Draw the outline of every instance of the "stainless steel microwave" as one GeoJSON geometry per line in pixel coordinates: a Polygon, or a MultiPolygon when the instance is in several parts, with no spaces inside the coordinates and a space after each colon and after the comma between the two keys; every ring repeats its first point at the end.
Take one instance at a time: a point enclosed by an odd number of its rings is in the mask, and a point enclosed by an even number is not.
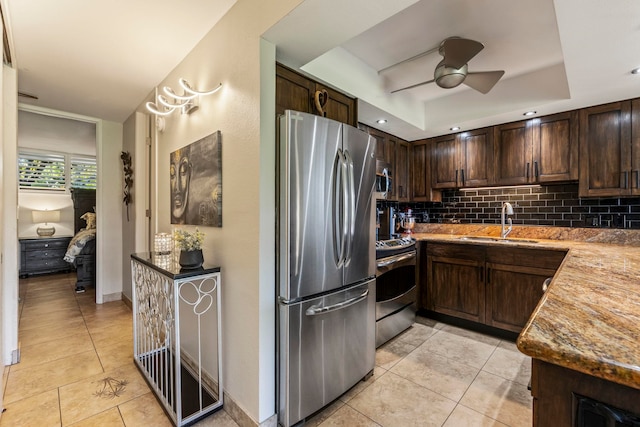
{"type": "Polygon", "coordinates": [[[393,188],[392,181],[393,183],[391,164],[378,160],[376,162],[375,198],[378,199],[391,199],[393,194],[393,188]]]}

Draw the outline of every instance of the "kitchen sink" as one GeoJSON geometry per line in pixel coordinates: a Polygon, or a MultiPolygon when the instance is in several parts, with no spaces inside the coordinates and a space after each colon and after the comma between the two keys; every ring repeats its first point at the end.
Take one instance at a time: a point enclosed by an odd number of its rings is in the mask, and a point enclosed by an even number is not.
{"type": "Polygon", "coordinates": [[[505,244],[512,243],[510,244],[527,243],[538,243],[537,240],[528,239],[506,238],[504,239],[496,237],[480,236],[464,236],[459,238],[459,240],[475,242],[501,243],[505,244]]]}

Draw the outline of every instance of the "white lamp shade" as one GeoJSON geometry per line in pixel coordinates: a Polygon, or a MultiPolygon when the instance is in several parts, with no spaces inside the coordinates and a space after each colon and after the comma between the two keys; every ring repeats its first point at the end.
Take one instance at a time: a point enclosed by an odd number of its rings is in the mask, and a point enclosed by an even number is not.
{"type": "Polygon", "coordinates": [[[32,213],[32,222],[35,223],[51,223],[49,222],[55,223],[60,221],[60,210],[47,210],[41,211],[33,210],[32,213]]]}

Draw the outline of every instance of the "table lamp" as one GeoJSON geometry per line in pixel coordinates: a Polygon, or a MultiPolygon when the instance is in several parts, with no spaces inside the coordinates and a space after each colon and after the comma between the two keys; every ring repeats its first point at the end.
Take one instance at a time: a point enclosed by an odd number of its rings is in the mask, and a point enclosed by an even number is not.
{"type": "Polygon", "coordinates": [[[44,223],[44,227],[38,227],[36,231],[39,237],[49,237],[55,235],[55,228],[53,225],[49,226],[49,222],[50,223],[60,222],[60,210],[46,210],[40,211],[35,209],[32,213],[32,222],[36,224],[40,224],[44,223]]]}

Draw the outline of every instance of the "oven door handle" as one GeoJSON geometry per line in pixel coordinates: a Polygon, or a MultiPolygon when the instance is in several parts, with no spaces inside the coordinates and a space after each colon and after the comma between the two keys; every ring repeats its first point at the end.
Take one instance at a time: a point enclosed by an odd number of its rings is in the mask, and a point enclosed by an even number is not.
{"type": "Polygon", "coordinates": [[[413,251],[411,252],[399,254],[384,258],[377,260],[377,266],[379,268],[384,267],[395,263],[416,257],[416,253],[413,251]]]}
{"type": "Polygon", "coordinates": [[[335,311],[346,308],[359,302],[367,298],[369,293],[368,288],[360,295],[330,306],[320,307],[314,305],[307,309],[305,313],[308,316],[313,316],[327,313],[333,311],[335,311]]]}

